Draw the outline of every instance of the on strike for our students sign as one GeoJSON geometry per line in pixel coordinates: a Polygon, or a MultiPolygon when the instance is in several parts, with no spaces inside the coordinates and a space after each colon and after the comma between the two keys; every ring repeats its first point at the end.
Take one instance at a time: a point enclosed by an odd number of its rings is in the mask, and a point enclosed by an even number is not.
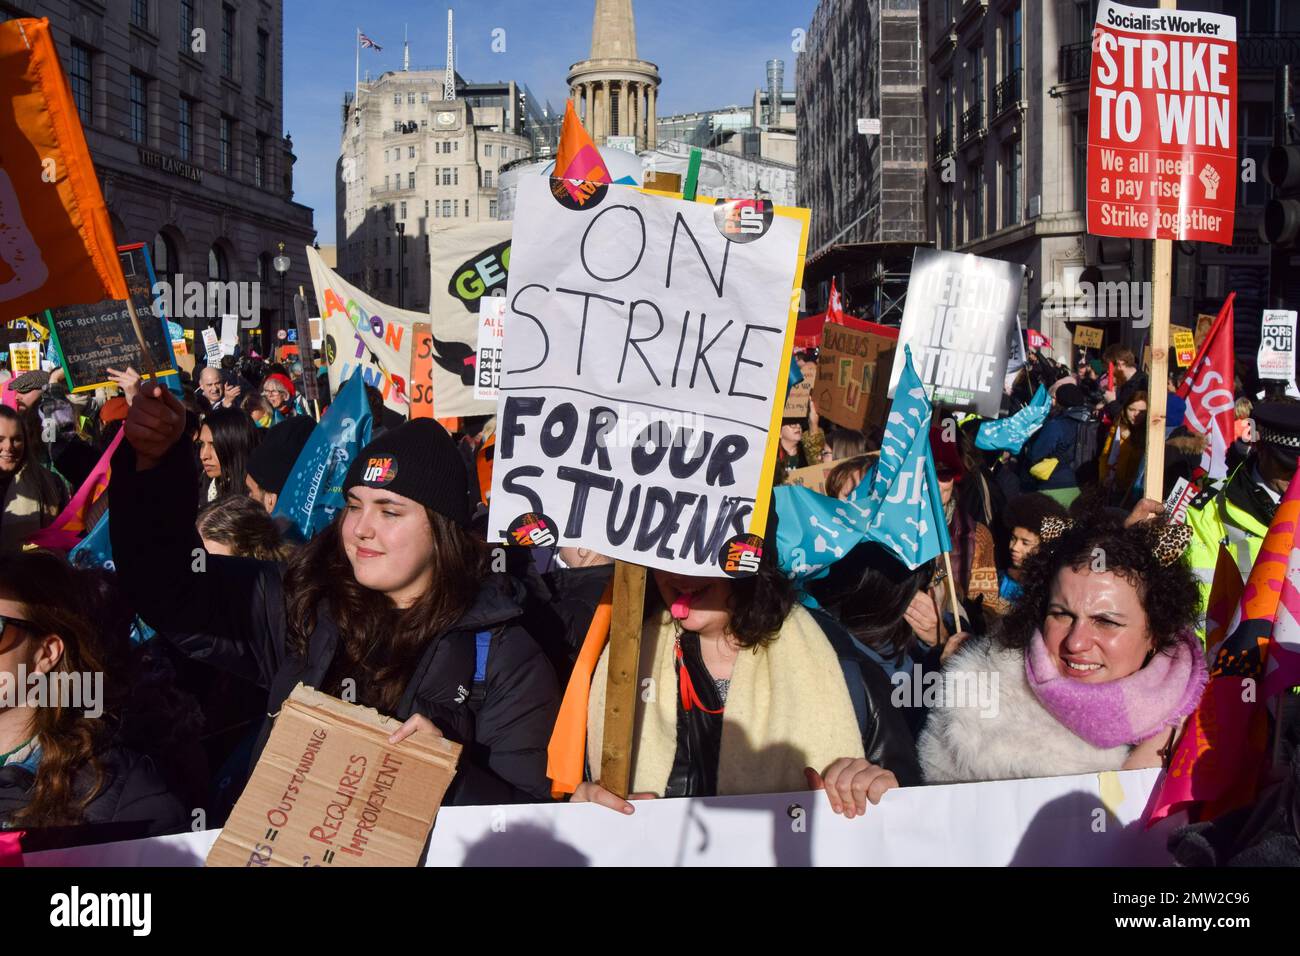
{"type": "Polygon", "coordinates": [[[626,187],[602,186],[580,206],[555,198],[545,177],[521,177],[518,191],[502,352],[496,452],[489,516],[490,538],[521,544],[574,544],[649,567],[703,576],[735,575],[755,570],[762,545],[750,536],[768,503],[793,336],[793,296],[806,244],[807,210],[775,210],[770,203],[745,200],[715,206],[650,195],[626,187]]]}
{"type": "Polygon", "coordinates": [[[1133,8],[1102,0],[1093,37],[1089,109],[1087,220],[1089,233],[1108,236],[1232,243],[1237,170],[1237,50],[1235,17],[1216,14],[1133,8]]]}

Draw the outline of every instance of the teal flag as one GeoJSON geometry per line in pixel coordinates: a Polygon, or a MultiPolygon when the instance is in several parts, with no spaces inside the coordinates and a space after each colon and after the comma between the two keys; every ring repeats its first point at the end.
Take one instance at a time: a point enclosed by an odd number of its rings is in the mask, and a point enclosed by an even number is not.
{"type": "Polygon", "coordinates": [[[373,423],[362,375],[354,373],[345,383],[313,431],[295,463],[272,515],[286,517],[306,539],[324,528],[345,505],[341,487],[351,462],[371,438],[373,423]]]}
{"type": "Polygon", "coordinates": [[[987,421],[980,425],[975,442],[977,448],[990,451],[1007,451],[1014,455],[1019,454],[1027,440],[1041,428],[1050,411],[1051,403],[1046,387],[1040,384],[1030,403],[1013,415],[1003,419],[987,421]]]}

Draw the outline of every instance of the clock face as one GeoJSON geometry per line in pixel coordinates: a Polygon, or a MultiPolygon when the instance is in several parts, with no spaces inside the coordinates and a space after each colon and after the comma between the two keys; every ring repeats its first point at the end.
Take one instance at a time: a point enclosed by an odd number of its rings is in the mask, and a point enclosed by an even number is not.
{"type": "Polygon", "coordinates": [[[453,126],[456,122],[456,114],[451,112],[439,112],[436,117],[436,123],[440,126],[448,127],[453,126]]]}

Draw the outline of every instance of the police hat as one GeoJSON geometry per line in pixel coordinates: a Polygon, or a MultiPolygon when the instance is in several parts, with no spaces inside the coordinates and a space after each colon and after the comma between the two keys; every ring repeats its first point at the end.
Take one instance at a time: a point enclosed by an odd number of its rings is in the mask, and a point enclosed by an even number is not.
{"type": "Polygon", "coordinates": [[[1282,401],[1265,401],[1255,406],[1253,413],[1259,441],[1294,454],[1300,453],[1300,402],[1282,401]]]}

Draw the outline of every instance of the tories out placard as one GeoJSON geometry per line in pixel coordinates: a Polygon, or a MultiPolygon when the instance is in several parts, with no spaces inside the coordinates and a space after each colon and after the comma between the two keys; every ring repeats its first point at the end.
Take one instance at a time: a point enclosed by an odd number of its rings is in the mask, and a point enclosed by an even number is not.
{"type": "MultiPolygon", "coordinates": [[[[899,338],[897,355],[905,345],[912,348],[916,370],[933,403],[972,411],[993,419],[999,414],[1011,346],[1017,337],[1016,318],[1025,271],[1023,265],[971,255],[924,249],[915,250],[899,338]]],[[[892,399],[901,373],[901,362],[893,363],[888,394],[892,399]]]]}
{"type": "Polygon", "coordinates": [[[806,244],[807,212],[750,200],[713,205],[650,195],[629,187],[601,185],[580,204],[555,198],[545,177],[521,177],[518,191],[503,350],[489,529],[490,539],[522,544],[573,544],[653,568],[710,576],[753,572],[763,543],[753,538],[766,510],[775,463],[776,435],[784,404],[800,274],[806,244]]]}
{"type": "Polygon", "coordinates": [[[1093,36],[1088,118],[1087,203],[1088,232],[1097,235],[1148,239],[1157,238],[1232,244],[1237,170],[1237,50],[1235,17],[1217,14],[1128,7],[1102,0],[1093,36]]]}

